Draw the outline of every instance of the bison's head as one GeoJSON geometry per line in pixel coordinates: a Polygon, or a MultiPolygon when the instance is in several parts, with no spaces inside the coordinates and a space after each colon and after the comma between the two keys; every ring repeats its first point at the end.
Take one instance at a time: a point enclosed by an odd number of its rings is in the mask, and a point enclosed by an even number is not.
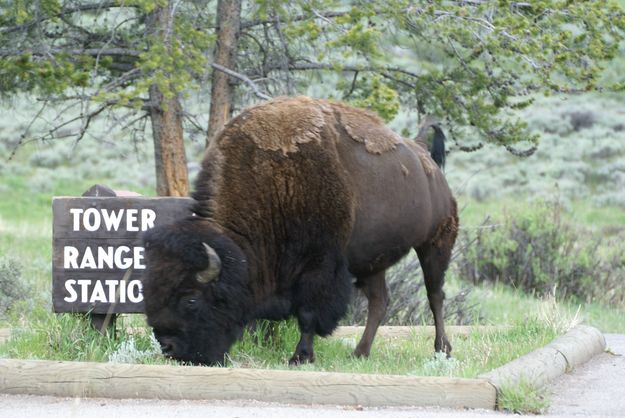
{"type": "Polygon", "coordinates": [[[198,364],[214,364],[223,362],[225,354],[240,335],[248,319],[250,302],[247,261],[242,251],[233,241],[203,218],[191,217],[170,225],[157,227],[147,232],[144,237],[146,271],[143,278],[145,306],[148,324],[153,327],[154,333],[161,346],[164,355],[182,361],[198,364]]]}

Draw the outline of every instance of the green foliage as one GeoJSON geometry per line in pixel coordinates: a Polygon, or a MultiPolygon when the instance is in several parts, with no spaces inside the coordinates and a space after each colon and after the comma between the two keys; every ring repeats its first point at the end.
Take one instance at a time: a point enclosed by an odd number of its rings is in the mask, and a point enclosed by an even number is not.
{"type": "Polygon", "coordinates": [[[530,212],[514,212],[506,214],[499,224],[483,227],[471,232],[464,232],[461,237],[463,249],[460,255],[459,270],[460,276],[476,284],[483,282],[505,283],[528,292],[543,295],[552,293],[584,302],[596,301],[623,307],[625,302],[621,289],[621,278],[625,270],[625,260],[622,256],[622,237],[614,237],[609,244],[602,238],[589,239],[588,232],[577,231],[563,221],[559,204],[545,204],[534,206],[530,212]]]}
{"type": "Polygon", "coordinates": [[[31,312],[30,322],[27,329],[17,330],[8,343],[3,346],[0,352],[5,357],[19,357],[33,359],[69,360],[86,361],[101,361],[106,359],[108,352],[114,350],[118,343],[112,339],[101,335],[91,328],[87,318],[66,314],[57,316],[39,308],[31,312]]]}
{"type": "Polygon", "coordinates": [[[526,381],[522,381],[517,384],[512,384],[502,385],[498,393],[498,408],[505,411],[516,414],[544,414],[548,408],[550,403],[546,393],[546,388],[537,387],[526,381]]]}
{"type": "MultiPolygon", "coordinates": [[[[423,10],[397,17],[411,38],[444,52],[443,66],[423,74],[416,92],[417,104],[429,113],[436,113],[446,117],[454,126],[465,127],[463,135],[457,130],[456,134],[463,138],[478,134],[487,141],[502,145],[526,141],[536,143],[537,136],[528,136],[523,121],[509,118],[504,110],[525,106],[530,98],[528,93],[540,91],[545,93],[593,89],[600,75],[600,67],[605,60],[612,58],[625,27],[625,20],[617,5],[612,2],[579,2],[545,1],[529,3],[525,6],[518,3],[506,3],[495,6],[490,2],[468,5],[461,3],[436,3],[423,10]]],[[[403,11],[400,6],[405,2],[398,2],[394,9],[403,11]]]]}
{"type": "MultiPolygon", "coordinates": [[[[263,78],[282,69],[281,65],[270,65],[284,55],[291,64],[289,77],[296,77],[302,87],[312,82],[309,76],[297,74],[298,64],[303,69],[321,69],[338,74],[337,89],[328,94],[334,97],[342,96],[356,105],[373,109],[388,121],[396,115],[399,101],[406,108],[416,109],[419,114],[434,114],[444,119],[454,139],[462,146],[474,145],[476,140],[508,147],[515,143],[533,149],[539,138],[515,112],[533,102],[535,93],[549,94],[597,89],[604,65],[615,56],[625,28],[624,14],[616,2],[569,2],[557,0],[527,3],[509,2],[427,2],[403,0],[358,3],[333,1],[291,2],[286,9],[285,2],[261,0],[250,5],[262,18],[271,21],[278,15],[287,39],[285,51],[277,50],[278,40],[267,36],[267,27],[251,27],[247,33],[257,38],[255,42],[243,41],[242,50],[254,57],[262,57],[263,67],[242,60],[241,64],[263,78]],[[263,30],[266,43],[262,42],[263,30]]],[[[610,85],[604,83],[601,88],[616,89],[616,84],[610,85]]]]}
{"type": "Polygon", "coordinates": [[[60,94],[70,87],[87,87],[93,61],[92,57],[80,55],[71,56],[60,52],[56,57],[38,58],[29,53],[25,53],[20,55],[6,58],[0,60],[0,89],[3,95],[20,91],[30,91],[39,94],[60,94]]]}
{"type": "MultiPolygon", "coordinates": [[[[479,2],[428,2],[408,0],[390,0],[386,2],[348,2],[333,0],[257,0],[244,3],[242,32],[236,70],[257,83],[260,89],[272,95],[303,93],[320,78],[339,78],[335,90],[327,89],[322,95],[348,99],[356,105],[374,110],[388,121],[396,117],[400,106],[443,118],[453,138],[462,146],[474,145],[477,140],[507,147],[515,143],[532,148],[539,138],[514,111],[526,107],[539,94],[593,90],[600,86],[610,90],[623,81],[616,77],[602,77],[602,70],[608,60],[616,56],[625,27],[625,15],[615,1],[479,2]]],[[[42,0],[35,2],[16,1],[0,16],[0,89],[5,96],[25,91],[56,100],[89,100],[106,107],[123,107],[131,114],[141,111],[151,86],[157,86],[166,99],[204,86],[215,39],[214,2],[180,1],[173,4],[165,0],[136,0],[120,3],[120,7],[93,8],[86,2],[42,0]],[[172,5],[173,21],[169,23],[166,9],[172,5]]],[[[246,84],[240,85],[239,106],[249,103],[246,84]]]]}
{"type": "MultiPolygon", "coordinates": [[[[422,273],[418,259],[415,254],[411,254],[387,271],[386,280],[390,300],[388,305],[384,323],[388,325],[414,325],[433,324],[433,317],[430,309],[422,273]]],[[[478,312],[478,304],[471,300],[471,289],[464,284],[461,288],[448,291],[445,301],[444,317],[447,324],[460,325],[471,325],[483,319],[478,312]]],[[[368,313],[368,301],[362,292],[356,292],[348,314],[342,323],[346,325],[365,325],[368,313]]]]}
{"type": "Polygon", "coordinates": [[[102,335],[92,327],[87,316],[71,314],[55,314],[36,306],[30,313],[28,326],[23,328],[14,327],[11,337],[8,342],[0,346],[0,357],[70,361],[105,361],[131,363],[154,364],[171,363],[160,355],[160,350],[149,330],[137,331],[133,335],[129,335],[124,328],[120,328],[115,335],[111,334],[102,335]]]}
{"type": "MultiPolygon", "coordinates": [[[[453,358],[449,359],[444,356],[433,356],[432,339],[418,333],[403,339],[387,339],[377,336],[372,349],[370,359],[360,359],[350,356],[360,335],[353,338],[315,338],[315,364],[299,366],[299,370],[364,373],[401,374],[425,376],[474,377],[484,372],[500,366],[549,342],[558,335],[556,331],[543,323],[535,316],[516,323],[511,328],[485,333],[474,332],[467,336],[453,336],[451,342],[454,347],[453,358]]],[[[296,321],[272,323],[263,321],[257,322],[255,330],[247,330],[241,340],[235,344],[228,356],[228,366],[273,369],[289,369],[288,360],[292,354],[299,337],[296,321]]]]}
{"type": "Polygon", "coordinates": [[[14,259],[5,257],[0,257],[0,319],[6,316],[7,312],[15,305],[15,303],[26,298],[28,293],[27,286],[24,284],[21,269],[19,265],[14,259]]]}
{"type": "Polygon", "coordinates": [[[377,75],[373,75],[369,81],[366,77],[359,85],[359,89],[354,93],[354,98],[348,101],[355,106],[372,110],[379,114],[387,122],[393,119],[397,114],[400,107],[399,94],[385,82],[381,76],[377,75]]]}
{"type": "Polygon", "coordinates": [[[147,97],[149,87],[156,84],[167,99],[195,87],[207,70],[206,52],[213,46],[213,35],[201,27],[209,24],[205,21],[199,25],[193,1],[178,6],[172,22],[163,21],[162,8],[168,5],[168,0],[140,0],[120,2],[120,8],[108,6],[100,8],[84,3],[44,0],[36,2],[20,2],[0,20],[0,43],[4,46],[0,58],[0,90],[5,97],[21,92],[30,92],[48,99],[91,101],[111,107],[121,107],[139,111],[147,97]],[[17,38],[13,37],[15,32],[21,35],[17,38]]]}

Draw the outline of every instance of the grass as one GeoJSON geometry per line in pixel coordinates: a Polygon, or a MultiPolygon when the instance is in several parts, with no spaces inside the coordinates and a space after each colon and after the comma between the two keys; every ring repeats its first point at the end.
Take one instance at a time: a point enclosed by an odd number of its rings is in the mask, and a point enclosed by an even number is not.
{"type": "MultiPolygon", "coordinates": [[[[523,321],[535,313],[546,310],[551,305],[556,305],[559,311],[557,317],[572,318],[577,316],[577,321],[593,326],[606,333],[625,333],[625,324],[622,320],[625,316],[625,309],[621,308],[611,307],[596,303],[577,304],[568,300],[559,300],[551,298],[543,299],[529,295],[521,291],[502,284],[483,284],[472,288],[468,297],[469,303],[477,306],[479,317],[484,318],[483,323],[488,324],[505,324],[523,321]]],[[[458,279],[452,279],[448,283],[451,292],[458,286],[462,284],[458,279]]]]}
{"type": "Polygon", "coordinates": [[[0,358],[39,359],[66,361],[84,361],[105,362],[110,361],[131,363],[154,364],[175,364],[161,355],[156,343],[149,332],[141,332],[129,335],[122,319],[115,336],[101,334],[91,327],[89,320],[85,315],[61,314],[53,314],[48,309],[37,307],[31,311],[28,317],[18,316],[15,312],[11,321],[14,329],[8,341],[0,345],[0,358]]]}
{"type": "MultiPolygon", "coordinates": [[[[625,210],[621,207],[606,205],[599,206],[588,200],[575,200],[563,203],[563,220],[574,225],[581,226],[588,230],[601,231],[609,231],[613,229],[625,229],[625,210]]],[[[511,211],[518,212],[526,212],[531,211],[536,201],[534,196],[517,195],[513,197],[508,196],[497,199],[491,199],[483,201],[478,201],[465,196],[458,196],[458,206],[460,211],[461,227],[466,228],[474,228],[480,226],[488,214],[499,214],[511,211]]],[[[557,199],[558,195],[554,195],[552,199],[557,199]]]]}
{"type": "MultiPolygon", "coordinates": [[[[354,358],[351,354],[357,342],[357,338],[317,338],[315,344],[316,362],[312,364],[301,366],[301,370],[427,376],[441,376],[473,378],[487,371],[500,366],[522,355],[551,341],[558,334],[555,330],[535,320],[516,324],[508,329],[486,333],[474,332],[466,336],[456,335],[450,338],[453,349],[453,357],[449,359],[433,354],[433,338],[424,336],[418,333],[404,339],[376,338],[369,359],[354,358]]],[[[300,335],[294,322],[278,324],[277,337],[266,339],[263,330],[253,333],[247,333],[242,340],[236,344],[229,356],[230,364],[241,367],[276,369],[289,369],[288,361],[300,335]]]]}
{"type": "Polygon", "coordinates": [[[498,393],[498,409],[507,411],[516,414],[541,414],[547,411],[550,403],[548,397],[545,393],[545,388],[538,388],[527,382],[523,381],[514,385],[505,385],[501,387],[498,393]]]}
{"type": "MultiPolygon", "coordinates": [[[[316,363],[299,366],[296,370],[426,376],[473,377],[504,364],[532,350],[549,343],[559,332],[551,325],[536,319],[518,323],[508,329],[486,333],[474,332],[466,336],[451,336],[451,342],[454,347],[453,357],[448,359],[444,356],[433,356],[433,338],[418,333],[402,339],[377,338],[368,359],[355,358],[351,354],[356,343],[356,338],[315,338],[316,363]]],[[[8,341],[0,347],[0,357],[27,359],[42,359],[76,361],[111,361],[150,364],[177,364],[160,356],[159,350],[149,331],[127,334],[125,324],[119,324],[117,339],[102,335],[90,328],[87,318],[76,315],[55,315],[37,308],[8,341]]],[[[272,337],[266,338],[268,323],[261,323],[254,332],[247,331],[241,340],[235,344],[227,357],[226,366],[231,367],[266,369],[293,369],[287,363],[300,336],[295,321],[274,323],[272,337]]]]}

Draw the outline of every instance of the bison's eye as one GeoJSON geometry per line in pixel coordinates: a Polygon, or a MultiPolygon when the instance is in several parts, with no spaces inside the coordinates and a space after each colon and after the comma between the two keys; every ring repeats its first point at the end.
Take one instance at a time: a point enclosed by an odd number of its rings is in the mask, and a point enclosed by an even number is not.
{"type": "Polygon", "coordinates": [[[189,311],[193,311],[197,310],[200,306],[200,296],[192,293],[181,297],[179,301],[179,308],[183,310],[189,311]]]}

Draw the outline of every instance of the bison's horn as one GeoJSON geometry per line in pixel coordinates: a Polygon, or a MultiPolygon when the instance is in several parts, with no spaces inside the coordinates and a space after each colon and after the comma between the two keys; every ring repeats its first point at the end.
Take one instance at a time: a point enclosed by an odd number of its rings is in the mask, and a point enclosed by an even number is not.
{"type": "Polygon", "coordinates": [[[221,262],[220,258],[212,247],[205,243],[203,245],[207,254],[209,263],[207,269],[201,271],[197,274],[197,278],[198,282],[203,283],[208,283],[217,279],[219,276],[221,268],[221,262]]]}

